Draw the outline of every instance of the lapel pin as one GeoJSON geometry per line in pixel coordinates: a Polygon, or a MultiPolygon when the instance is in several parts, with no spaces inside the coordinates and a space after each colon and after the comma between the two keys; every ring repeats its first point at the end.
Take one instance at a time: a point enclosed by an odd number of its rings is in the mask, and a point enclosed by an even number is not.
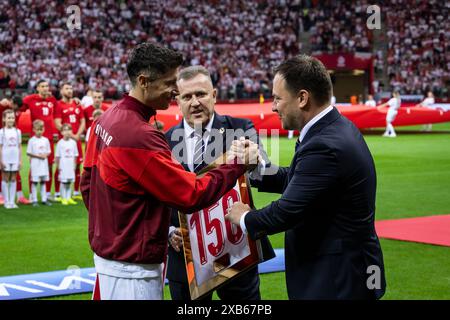
{"type": "Polygon", "coordinates": [[[225,130],[223,127],[219,129],[219,131],[222,135],[225,131],[225,130]]]}

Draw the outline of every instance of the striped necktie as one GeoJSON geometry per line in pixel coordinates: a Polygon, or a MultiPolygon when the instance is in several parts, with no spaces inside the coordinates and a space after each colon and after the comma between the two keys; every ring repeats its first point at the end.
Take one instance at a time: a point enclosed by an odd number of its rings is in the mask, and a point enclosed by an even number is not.
{"type": "Polygon", "coordinates": [[[196,172],[202,167],[203,163],[204,144],[203,133],[206,131],[204,130],[200,131],[194,131],[193,134],[195,141],[193,157],[193,171],[196,172]]]}

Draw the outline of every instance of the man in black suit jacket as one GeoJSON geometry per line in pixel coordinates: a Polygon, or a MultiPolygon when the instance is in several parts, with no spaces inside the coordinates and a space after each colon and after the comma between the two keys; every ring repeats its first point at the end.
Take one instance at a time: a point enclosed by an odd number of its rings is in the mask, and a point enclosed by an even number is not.
{"type": "MultiPolygon", "coordinates": [[[[285,261],[287,290],[290,299],[377,299],[383,295],[386,287],[382,252],[374,226],[375,214],[376,174],[373,158],[359,130],[348,120],[339,114],[338,110],[330,105],[332,86],[328,72],[320,61],[304,54],[283,62],[276,68],[273,87],[274,102],[273,111],[278,113],[284,129],[291,130],[300,129],[300,135],[290,167],[279,169],[276,175],[266,176],[257,184],[258,190],[283,194],[280,199],[261,209],[252,211],[248,206],[238,202],[231,207],[226,218],[246,230],[252,239],[285,231],[285,261]]],[[[231,149],[237,150],[239,142],[231,149]]]]}
{"type": "MultiPolygon", "coordinates": [[[[228,149],[235,138],[245,137],[258,144],[258,136],[253,124],[250,120],[218,115],[214,110],[216,98],[216,91],[213,87],[208,70],[201,66],[187,67],[179,72],[177,84],[179,91],[178,102],[184,118],[180,123],[167,131],[166,136],[173,154],[186,170],[198,172],[228,149]],[[202,131],[205,148],[203,161],[199,163],[195,162],[193,151],[196,141],[193,136],[198,126],[202,131]]],[[[169,281],[169,286],[171,294],[173,300],[190,300],[190,296],[184,256],[182,248],[181,235],[177,210],[173,210],[171,217],[171,226],[169,232],[169,244],[167,277],[169,281]]],[[[244,274],[222,286],[217,291],[219,297],[223,300],[260,300],[258,268],[254,266],[244,274]]],[[[262,243],[266,259],[273,257],[274,253],[266,237],[262,243]]],[[[204,298],[211,299],[212,293],[204,298]]],[[[264,159],[268,159],[264,152],[264,159]]]]}

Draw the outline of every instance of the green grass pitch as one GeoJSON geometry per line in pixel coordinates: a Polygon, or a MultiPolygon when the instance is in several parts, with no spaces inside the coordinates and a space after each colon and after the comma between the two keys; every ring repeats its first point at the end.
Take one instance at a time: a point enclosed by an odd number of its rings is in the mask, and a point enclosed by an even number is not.
{"type": "MultiPolygon", "coordinates": [[[[366,134],[365,138],[375,159],[378,181],[376,209],[377,220],[444,214],[450,214],[450,123],[434,125],[432,133],[407,134],[405,130],[420,129],[420,126],[399,129],[397,139],[382,138],[379,134],[366,134]]],[[[73,206],[64,206],[56,204],[52,207],[40,207],[22,206],[17,210],[6,210],[0,207],[0,276],[62,270],[70,266],[93,267],[92,255],[87,238],[87,214],[83,203],[73,206]]],[[[384,299],[450,299],[450,248],[414,243],[389,240],[381,240],[385,260],[388,288],[384,299]]],[[[261,274],[261,291],[263,299],[287,299],[284,273],[261,274]]],[[[295,141],[282,138],[280,142],[280,165],[289,165],[293,152],[295,141]]],[[[258,193],[253,189],[253,195],[256,207],[261,207],[277,199],[277,195],[258,193]]],[[[283,248],[284,234],[271,236],[273,247],[283,248]]],[[[90,299],[90,294],[57,297],[52,299],[90,299]]],[[[28,158],[21,173],[25,181],[28,176],[28,158]]],[[[24,181],[24,193],[28,195],[28,184],[24,181]]],[[[165,298],[170,300],[170,293],[166,287],[165,298]]],[[[270,145],[269,141],[265,141],[266,147],[270,145]]]]}

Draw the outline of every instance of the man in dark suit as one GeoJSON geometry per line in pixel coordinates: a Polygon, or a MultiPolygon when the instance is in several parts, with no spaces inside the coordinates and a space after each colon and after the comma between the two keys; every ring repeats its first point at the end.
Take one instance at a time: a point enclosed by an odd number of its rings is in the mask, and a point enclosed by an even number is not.
{"type": "MultiPolygon", "coordinates": [[[[300,55],[282,63],[276,68],[273,86],[273,111],[279,114],[284,130],[300,130],[300,135],[290,167],[279,169],[276,175],[265,176],[260,183],[256,183],[258,190],[283,194],[280,199],[261,209],[252,211],[247,205],[237,202],[230,208],[226,219],[238,225],[249,234],[252,239],[285,231],[285,261],[287,290],[290,299],[377,299],[383,295],[386,287],[382,252],[374,226],[375,214],[376,174],[373,158],[359,130],[348,120],[339,114],[338,110],[330,105],[332,86],[328,72],[319,60],[305,55],[300,55]]],[[[243,143],[237,142],[232,148],[233,153],[241,147],[243,143]]]]}
{"type": "MultiPolygon", "coordinates": [[[[179,91],[178,102],[184,118],[180,123],[167,131],[166,137],[174,155],[187,171],[198,172],[227,150],[235,138],[245,137],[258,144],[258,136],[251,120],[219,115],[214,110],[216,99],[216,91],[213,87],[210,75],[207,69],[201,66],[192,66],[180,71],[177,82],[179,91]]],[[[182,240],[177,210],[173,210],[171,217],[171,225],[169,231],[169,244],[167,277],[171,294],[173,300],[190,300],[190,295],[184,256],[182,248],[182,240]]],[[[258,268],[254,267],[237,278],[230,281],[217,290],[218,296],[223,300],[260,300],[258,268]]],[[[275,255],[266,237],[262,243],[269,255],[275,255]]],[[[204,298],[211,299],[212,293],[204,298]]],[[[264,158],[268,159],[264,152],[264,158]]],[[[263,164],[264,170],[267,165],[263,164]]]]}

